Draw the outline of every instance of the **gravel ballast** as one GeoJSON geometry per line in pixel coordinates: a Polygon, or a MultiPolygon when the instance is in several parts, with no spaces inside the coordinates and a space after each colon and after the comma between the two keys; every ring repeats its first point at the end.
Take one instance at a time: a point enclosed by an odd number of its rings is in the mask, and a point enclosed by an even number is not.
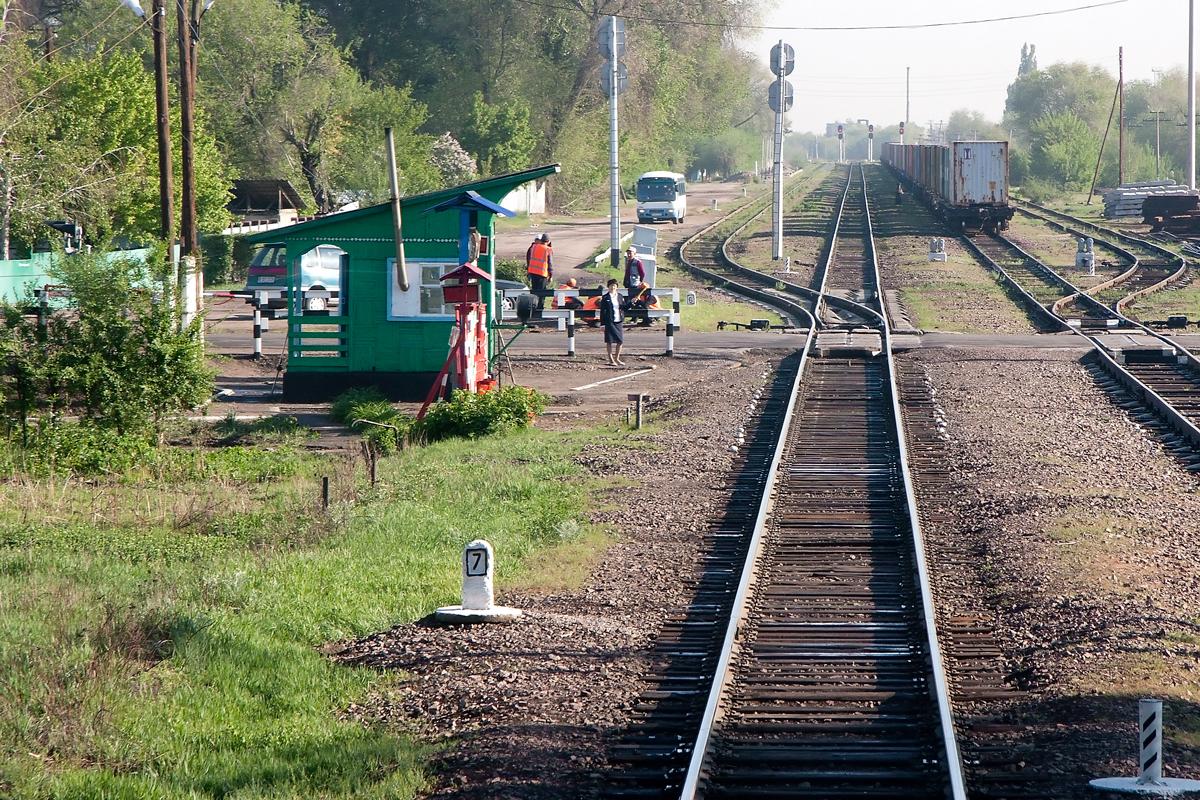
{"type": "Polygon", "coordinates": [[[699,563],[700,531],[722,510],[716,499],[732,463],[731,447],[739,425],[748,417],[747,404],[774,367],[764,356],[749,354],[732,367],[698,372],[694,381],[657,396],[650,407],[656,425],[617,444],[602,440],[585,445],[578,459],[588,472],[609,480],[589,520],[614,531],[617,538],[578,593],[505,592],[503,576],[498,577],[497,602],[522,608],[527,613],[519,623],[501,626],[435,627],[423,622],[401,625],[361,640],[329,646],[337,661],[384,670],[397,676],[388,690],[347,711],[350,716],[417,735],[443,748],[433,766],[437,778],[427,797],[498,798],[584,798],[597,796],[604,783],[607,752],[643,687],[641,677],[665,612],[690,604],[689,584],[699,563]]]}
{"type": "Polygon", "coordinates": [[[1200,715],[1195,704],[1200,690],[1200,553],[1200,482],[1104,395],[1077,357],[1063,351],[995,350],[981,358],[978,352],[927,349],[902,356],[928,375],[945,422],[948,489],[944,508],[921,507],[934,573],[939,619],[961,614],[991,618],[1004,651],[1009,683],[1023,690],[1020,699],[991,709],[1020,731],[1013,745],[1030,745],[1029,769],[1048,778],[1047,798],[1083,798],[1088,778],[1135,774],[1137,698],[1148,695],[1166,700],[1167,775],[1200,775],[1200,715]]]}

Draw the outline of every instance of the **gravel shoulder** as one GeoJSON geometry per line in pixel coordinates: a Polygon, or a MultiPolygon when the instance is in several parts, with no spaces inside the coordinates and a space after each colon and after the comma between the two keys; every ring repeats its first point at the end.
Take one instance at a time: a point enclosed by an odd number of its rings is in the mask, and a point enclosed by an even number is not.
{"type": "Polygon", "coordinates": [[[882,166],[866,167],[881,278],[886,289],[899,291],[900,311],[920,330],[980,334],[1026,334],[1036,330],[1023,309],[1010,298],[995,274],[988,270],[915,198],[907,195],[899,207],[894,202],[895,182],[882,166]],[[943,236],[946,246],[947,262],[928,262],[929,239],[943,236]]]}
{"type": "MultiPolygon", "coordinates": [[[[785,199],[783,223],[784,237],[784,254],[792,259],[789,281],[804,286],[811,286],[826,243],[829,225],[845,181],[845,171],[824,163],[808,167],[807,173],[792,179],[799,182],[785,199]]],[[[781,264],[772,259],[772,218],[769,210],[751,223],[729,245],[728,254],[741,265],[771,274],[784,275],[781,264]]]]}
{"type": "Polygon", "coordinates": [[[1028,748],[1028,769],[1047,778],[1046,797],[1083,798],[1090,777],[1135,774],[1136,702],[1140,695],[1166,699],[1167,774],[1195,777],[1200,769],[1200,557],[1200,482],[1103,394],[1076,356],[1063,351],[997,350],[983,358],[977,353],[944,349],[915,351],[901,357],[925,372],[934,388],[937,412],[944,416],[949,487],[939,508],[921,507],[928,547],[936,564],[935,589],[942,623],[956,615],[977,615],[994,622],[1010,684],[1021,690],[1020,699],[969,712],[1014,727],[1013,748],[1028,748]]]}
{"type": "MultiPolygon", "coordinates": [[[[418,620],[357,641],[337,643],[327,649],[337,661],[380,669],[394,676],[387,690],[345,712],[367,724],[380,724],[417,735],[439,748],[430,798],[587,798],[597,796],[603,785],[609,747],[621,731],[624,718],[644,687],[640,677],[652,652],[654,637],[668,611],[690,604],[690,580],[699,567],[700,530],[720,514],[719,489],[731,467],[733,435],[747,415],[747,403],[773,368],[766,356],[749,353],[720,367],[696,371],[692,380],[665,391],[651,402],[652,425],[638,433],[592,428],[578,458],[596,484],[587,519],[612,539],[577,589],[514,587],[498,575],[498,602],[523,608],[527,615],[514,625],[442,628],[418,620]]],[[[560,416],[547,423],[568,431],[568,417],[560,416]]],[[[578,423],[594,423],[596,418],[586,414],[578,423]]]]}

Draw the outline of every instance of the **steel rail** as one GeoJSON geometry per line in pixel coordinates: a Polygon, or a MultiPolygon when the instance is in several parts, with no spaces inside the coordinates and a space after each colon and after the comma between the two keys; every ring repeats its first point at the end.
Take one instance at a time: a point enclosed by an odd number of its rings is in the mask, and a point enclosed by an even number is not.
{"type": "MultiPolygon", "coordinates": [[[[865,319],[876,319],[887,354],[885,361],[891,398],[893,431],[897,442],[916,567],[920,590],[929,663],[927,667],[933,676],[931,699],[938,707],[938,724],[951,800],[965,800],[966,796],[960,756],[955,736],[947,683],[938,642],[929,574],[915,501],[915,490],[908,459],[895,363],[892,353],[871,222],[865,175],[860,168],[867,243],[865,249],[870,255],[879,311],[851,301],[843,301],[865,319]]],[[[692,800],[699,789],[716,724],[721,718],[721,699],[733,677],[730,671],[740,631],[747,615],[747,601],[753,588],[769,516],[774,506],[779,467],[788,444],[788,436],[809,354],[806,348],[787,408],[768,474],[765,489],[755,522],[751,546],[742,570],[732,612],[698,734],[692,748],[689,766],[680,795],[681,800],[692,800]]],[[[853,167],[839,208],[822,282],[822,298],[827,285],[828,267],[837,247],[836,237],[845,208],[845,200],[853,174],[853,167]]],[[[809,338],[811,343],[816,326],[814,322],[809,338]]]]}
{"type": "MultiPolygon", "coordinates": [[[[693,744],[688,768],[680,794],[681,800],[692,800],[698,790],[705,758],[720,708],[720,699],[729,678],[729,669],[733,656],[737,635],[746,613],[746,603],[753,585],[766,528],[766,522],[774,505],[776,483],[780,465],[788,445],[788,437],[799,393],[818,326],[818,316],[805,310],[811,322],[796,376],[779,429],[779,434],[765,480],[763,492],[755,518],[753,532],[731,609],[730,620],[724,638],[697,736],[693,744]]],[[[730,264],[736,263],[728,256],[726,245],[731,237],[745,228],[744,224],[722,243],[721,256],[730,264]]],[[[844,191],[838,215],[844,205],[844,191]]]]}
{"type": "MultiPolygon", "coordinates": [[[[1083,337],[1097,354],[1107,371],[1136,395],[1141,396],[1146,403],[1161,413],[1174,428],[1196,448],[1200,448],[1200,428],[1150,386],[1118,362],[1109,354],[1107,346],[1101,341],[1102,336],[1093,335],[1069,325],[1063,317],[1048,310],[1020,287],[1019,283],[969,237],[961,237],[968,247],[1034,304],[1053,316],[1073,334],[1083,337]]],[[[1200,366],[1200,361],[1185,348],[1169,339],[1159,335],[1139,323],[1130,323],[1136,328],[1165,343],[1176,357],[1182,356],[1191,364],[1200,366]]],[[[1005,237],[995,234],[991,238],[1012,249],[1038,264],[1049,274],[1068,286],[1072,285],[1042,262],[1026,252],[1005,237]]],[[[1109,308],[1090,297],[1088,299],[1104,308],[1109,308]]],[[[1116,315],[1119,320],[1128,321],[1123,315],[1116,315]]]]}
{"type": "Polygon", "coordinates": [[[911,468],[898,381],[898,373],[891,345],[891,329],[887,319],[886,306],[875,245],[869,194],[863,170],[864,209],[866,214],[867,239],[881,311],[881,319],[893,412],[892,421],[896,434],[918,575],[932,671],[934,678],[934,700],[937,704],[953,800],[966,800],[966,791],[961,756],[958,746],[949,691],[937,629],[931,583],[925,545],[916,502],[916,491],[911,468]]]}

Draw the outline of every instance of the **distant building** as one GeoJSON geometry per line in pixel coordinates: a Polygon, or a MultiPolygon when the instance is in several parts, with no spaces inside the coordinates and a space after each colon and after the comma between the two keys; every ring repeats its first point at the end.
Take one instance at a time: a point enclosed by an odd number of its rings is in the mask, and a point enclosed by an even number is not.
{"type": "Polygon", "coordinates": [[[294,186],[288,180],[274,179],[243,179],[234,181],[231,200],[226,207],[235,220],[224,233],[231,234],[240,234],[270,230],[294,224],[304,219],[300,214],[305,202],[294,186]]]}

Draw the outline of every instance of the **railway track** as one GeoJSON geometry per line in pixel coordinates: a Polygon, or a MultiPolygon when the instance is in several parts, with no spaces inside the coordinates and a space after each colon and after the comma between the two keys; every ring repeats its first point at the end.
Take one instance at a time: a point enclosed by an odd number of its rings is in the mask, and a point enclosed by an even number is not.
{"type": "MultiPolygon", "coordinates": [[[[679,252],[681,262],[688,270],[719,286],[772,307],[793,323],[802,326],[808,323],[817,304],[820,293],[814,288],[777,274],[770,274],[740,264],[730,253],[730,246],[744,230],[771,207],[771,199],[767,197],[741,213],[743,218],[736,220],[736,226],[730,229],[728,217],[717,221],[703,229],[681,244],[679,252]]],[[[840,170],[834,170],[818,188],[822,206],[829,204],[831,214],[836,215],[849,187],[849,177],[840,170]],[[841,184],[840,191],[830,191],[836,184],[841,184]]],[[[803,224],[808,228],[814,225],[813,214],[805,214],[803,224]]]]}
{"type": "Polygon", "coordinates": [[[862,168],[852,170],[821,277],[824,328],[854,329],[861,338],[809,357],[778,457],[781,467],[758,531],[757,558],[746,563],[733,618],[681,797],[736,798],[966,797],[932,612],[932,603],[906,455],[887,326],[879,304],[879,284],[862,168]]]}
{"type": "MultiPolygon", "coordinates": [[[[1092,346],[1104,370],[1128,392],[1152,410],[1196,451],[1200,451],[1200,361],[1183,346],[1124,314],[1121,310],[1135,294],[1131,293],[1109,305],[1072,285],[1066,278],[1000,234],[963,239],[983,260],[999,272],[1002,277],[1047,325],[1069,330],[1086,338],[1092,346]],[[1061,299],[1051,301],[1052,287],[1057,287],[1061,299]],[[1113,334],[1126,334],[1133,338],[1116,338],[1113,334]]],[[[1133,278],[1140,262],[1136,255],[1110,241],[1107,245],[1125,253],[1132,265],[1123,275],[1133,278]]],[[[1133,238],[1114,233],[1117,238],[1133,238]]]]}
{"type": "Polygon", "coordinates": [[[1019,212],[1074,236],[1088,236],[1127,260],[1131,267],[1113,280],[1089,290],[1090,294],[1119,314],[1137,320],[1132,310],[1140,297],[1178,285],[1188,280],[1188,266],[1185,260],[1167,249],[1147,240],[1119,232],[1092,222],[1027,201],[1014,201],[1019,212]]]}

